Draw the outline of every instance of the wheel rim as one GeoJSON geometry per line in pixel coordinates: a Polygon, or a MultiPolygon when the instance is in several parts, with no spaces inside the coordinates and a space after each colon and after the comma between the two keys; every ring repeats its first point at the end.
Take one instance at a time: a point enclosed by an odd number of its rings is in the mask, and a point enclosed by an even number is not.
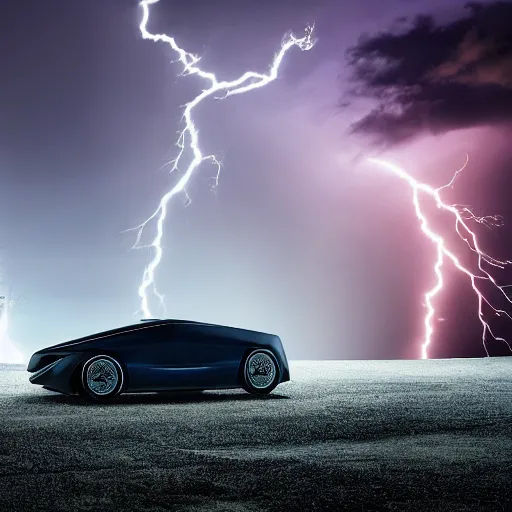
{"type": "Polygon", "coordinates": [[[261,352],[253,355],[247,360],[247,373],[250,384],[255,388],[262,389],[271,385],[274,380],[276,373],[276,368],[273,359],[266,353],[261,352]]]}
{"type": "Polygon", "coordinates": [[[107,359],[97,359],[91,363],[87,370],[87,385],[91,392],[97,395],[108,395],[116,388],[119,379],[117,370],[113,362],[107,359]]]}

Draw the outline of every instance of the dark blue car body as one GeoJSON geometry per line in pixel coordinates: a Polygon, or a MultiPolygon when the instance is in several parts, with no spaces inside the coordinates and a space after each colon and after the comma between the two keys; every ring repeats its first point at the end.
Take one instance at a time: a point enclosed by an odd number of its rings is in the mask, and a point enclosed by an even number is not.
{"type": "Polygon", "coordinates": [[[237,388],[242,386],[244,358],[253,350],[260,349],[271,352],[278,364],[278,383],[290,380],[288,362],[279,336],[248,330],[205,323],[179,320],[153,320],[95,334],[40,350],[32,355],[27,370],[32,373],[29,382],[66,394],[77,393],[77,372],[87,359],[99,354],[113,357],[121,364],[123,379],[122,392],[141,392],[174,390],[219,389],[237,388]]]}

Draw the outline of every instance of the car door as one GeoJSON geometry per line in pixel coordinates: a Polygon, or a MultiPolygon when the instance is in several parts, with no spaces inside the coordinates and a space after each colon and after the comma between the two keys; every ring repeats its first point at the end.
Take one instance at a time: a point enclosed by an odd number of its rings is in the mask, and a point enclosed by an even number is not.
{"type": "Polygon", "coordinates": [[[180,384],[180,380],[173,370],[179,363],[179,350],[177,346],[172,324],[164,324],[140,329],[133,337],[129,347],[126,347],[125,352],[129,370],[130,382],[129,388],[134,391],[156,391],[169,389],[180,384]]]}
{"type": "Polygon", "coordinates": [[[203,389],[229,387],[236,386],[239,364],[244,348],[226,335],[222,327],[190,323],[183,323],[175,326],[177,343],[176,348],[180,351],[179,358],[188,369],[186,373],[189,380],[189,385],[203,389]]]}
{"type": "Polygon", "coordinates": [[[177,387],[189,389],[206,389],[211,387],[210,377],[215,357],[213,350],[209,350],[202,342],[200,336],[198,336],[193,323],[182,322],[173,325],[173,345],[172,360],[169,366],[169,370],[172,375],[172,382],[177,387]]]}
{"type": "Polygon", "coordinates": [[[211,386],[212,365],[215,352],[201,344],[190,324],[175,322],[150,328],[141,337],[137,350],[137,357],[133,361],[131,373],[132,389],[154,391],[177,389],[205,389],[211,386]]]}

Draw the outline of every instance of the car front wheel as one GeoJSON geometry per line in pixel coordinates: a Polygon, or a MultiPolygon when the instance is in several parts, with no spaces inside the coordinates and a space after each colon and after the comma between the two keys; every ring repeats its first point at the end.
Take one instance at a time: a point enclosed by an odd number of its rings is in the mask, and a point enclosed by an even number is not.
{"type": "Polygon", "coordinates": [[[279,384],[279,368],[277,360],[273,354],[267,350],[257,349],[249,353],[245,360],[244,366],[242,387],[248,392],[255,394],[268,394],[279,384]]]}
{"type": "Polygon", "coordinates": [[[87,360],[82,367],[81,374],[79,393],[84,399],[95,401],[104,401],[112,398],[120,392],[123,386],[124,375],[121,365],[117,360],[110,356],[102,355],[97,355],[87,360]]]}

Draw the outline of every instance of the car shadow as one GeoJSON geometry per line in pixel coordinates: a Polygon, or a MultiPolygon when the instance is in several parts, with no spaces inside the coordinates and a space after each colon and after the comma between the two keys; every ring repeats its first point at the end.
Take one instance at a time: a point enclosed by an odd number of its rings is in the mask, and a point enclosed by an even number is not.
{"type": "Polygon", "coordinates": [[[167,391],[169,392],[147,393],[129,393],[123,394],[111,400],[103,402],[92,402],[84,400],[77,395],[51,394],[28,397],[24,399],[25,402],[30,401],[47,404],[64,404],[82,406],[91,406],[106,405],[110,406],[156,404],[190,404],[194,403],[233,402],[261,401],[290,399],[290,397],[283,395],[273,393],[268,395],[258,395],[241,392],[197,391],[167,391]]]}

